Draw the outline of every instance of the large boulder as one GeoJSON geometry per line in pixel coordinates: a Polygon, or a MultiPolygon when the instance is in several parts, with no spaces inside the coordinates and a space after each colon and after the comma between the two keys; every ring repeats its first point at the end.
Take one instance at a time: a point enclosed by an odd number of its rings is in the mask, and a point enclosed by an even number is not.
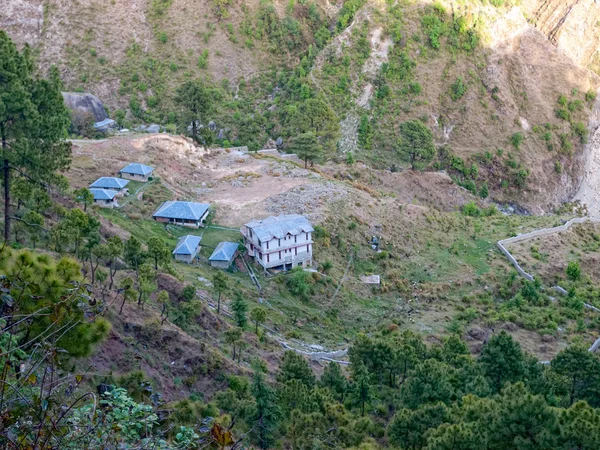
{"type": "Polygon", "coordinates": [[[74,115],[84,118],[91,117],[94,123],[101,122],[108,118],[108,115],[101,100],[97,97],[89,93],[81,93],[63,92],[62,94],[64,99],[65,105],[71,110],[74,115]]]}

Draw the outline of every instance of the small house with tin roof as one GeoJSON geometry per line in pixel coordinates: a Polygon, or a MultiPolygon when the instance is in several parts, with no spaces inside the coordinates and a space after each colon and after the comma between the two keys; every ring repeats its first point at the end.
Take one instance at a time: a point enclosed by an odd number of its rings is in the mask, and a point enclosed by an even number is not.
{"type": "Polygon", "coordinates": [[[118,195],[124,195],[129,191],[126,187],[129,181],[124,179],[113,177],[101,177],[91,184],[90,188],[111,190],[116,191],[118,195]]]}
{"type": "Polygon", "coordinates": [[[209,261],[212,267],[224,269],[228,269],[231,265],[238,253],[238,248],[239,244],[234,242],[220,242],[215,249],[209,258],[209,261]]]}
{"type": "Polygon", "coordinates": [[[137,181],[147,181],[151,177],[154,170],[153,167],[138,163],[130,163],[119,171],[118,174],[119,177],[137,181]]]}
{"type": "Polygon", "coordinates": [[[241,230],[249,256],[253,257],[265,270],[273,268],[287,270],[299,266],[306,267],[312,265],[313,242],[312,237],[313,227],[306,217],[296,214],[272,216],[262,220],[254,220],[244,225],[241,230]]]}
{"type": "Polygon", "coordinates": [[[204,225],[203,224],[209,213],[210,205],[192,202],[178,201],[166,201],[157,209],[153,215],[154,220],[165,223],[170,223],[178,225],[197,228],[204,225]]]}
{"type": "Polygon", "coordinates": [[[202,238],[199,236],[187,235],[180,238],[177,245],[172,253],[177,261],[188,263],[193,263],[198,254],[200,250],[200,243],[202,238]]]}
{"type": "Polygon", "coordinates": [[[106,208],[113,208],[119,206],[116,199],[117,191],[105,189],[90,188],[89,190],[92,194],[94,199],[94,204],[106,208]]]}

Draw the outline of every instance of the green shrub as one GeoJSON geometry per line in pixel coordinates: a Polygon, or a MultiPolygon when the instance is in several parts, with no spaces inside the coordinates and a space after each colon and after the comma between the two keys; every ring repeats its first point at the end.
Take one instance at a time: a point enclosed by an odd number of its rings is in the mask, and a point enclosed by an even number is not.
{"type": "Polygon", "coordinates": [[[168,40],[168,37],[166,33],[164,32],[160,32],[157,34],[157,38],[161,44],[166,44],[168,40]]]}
{"type": "Polygon", "coordinates": [[[559,174],[562,173],[562,165],[559,160],[554,163],[554,168],[555,172],[559,174]]]}
{"type": "Polygon", "coordinates": [[[566,107],[568,103],[568,99],[565,94],[561,94],[558,99],[557,102],[560,106],[566,107]]]}
{"type": "Polygon", "coordinates": [[[199,69],[206,69],[208,65],[208,60],[209,54],[208,49],[205,49],[202,53],[198,58],[198,60],[197,65],[199,69]]]}
{"type": "Polygon", "coordinates": [[[451,85],[450,90],[450,95],[452,99],[452,100],[456,101],[463,97],[467,89],[466,85],[461,77],[458,77],[455,82],[451,85]]]}
{"type": "Polygon", "coordinates": [[[517,132],[511,136],[511,142],[514,147],[518,151],[524,139],[523,133],[517,132]]]}
{"type": "Polygon", "coordinates": [[[481,209],[476,205],[474,201],[473,201],[466,203],[462,208],[462,214],[466,216],[474,217],[478,217],[481,216],[481,209]]]}
{"type": "Polygon", "coordinates": [[[567,266],[566,270],[566,274],[568,278],[572,281],[578,281],[581,277],[581,269],[579,263],[576,261],[570,261],[567,266]]]}
{"type": "Polygon", "coordinates": [[[585,96],[585,100],[588,102],[594,102],[596,99],[596,92],[592,90],[590,90],[586,92],[585,96]]]}
{"type": "Polygon", "coordinates": [[[556,117],[557,117],[563,120],[568,121],[570,120],[570,114],[568,110],[569,109],[561,108],[555,110],[556,117]]]}
{"type": "Polygon", "coordinates": [[[576,99],[577,100],[570,101],[568,105],[568,109],[570,112],[581,111],[583,110],[584,105],[582,100],[576,99]]]}
{"type": "Polygon", "coordinates": [[[577,136],[579,137],[580,141],[582,144],[586,144],[588,140],[588,130],[584,123],[582,122],[576,122],[571,124],[573,133],[577,136]]]}

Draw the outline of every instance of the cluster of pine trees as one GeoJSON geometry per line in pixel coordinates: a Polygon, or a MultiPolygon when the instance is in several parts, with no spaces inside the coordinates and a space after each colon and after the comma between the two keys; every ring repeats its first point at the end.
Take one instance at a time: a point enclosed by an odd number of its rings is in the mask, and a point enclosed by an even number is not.
{"type": "Polygon", "coordinates": [[[581,345],[572,345],[563,350],[546,366],[521,350],[519,344],[503,331],[491,337],[478,358],[473,357],[459,336],[449,336],[442,345],[426,346],[419,335],[386,330],[375,337],[359,336],[351,348],[348,376],[336,362],[329,363],[318,381],[304,357],[291,352],[286,353],[276,377],[275,389],[267,395],[235,379],[230,389],[217,395],[216,404],[237,419],[240,432],[248,432],[262,449],[278,447],[299,449],[334,448],[389,448],[442,450],[461,449],[600,449],[600,414],[596,408],[600,405],[600,359],[581,345]],[[260,402],[268,411],[257,417],[254,406],[260,402]]]}

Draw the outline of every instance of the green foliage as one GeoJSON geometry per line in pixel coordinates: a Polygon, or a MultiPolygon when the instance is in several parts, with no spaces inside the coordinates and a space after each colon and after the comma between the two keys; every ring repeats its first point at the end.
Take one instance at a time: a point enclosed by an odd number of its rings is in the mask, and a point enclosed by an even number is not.
{"type": "Polygon", "coordinates": [[[208,60],[209,54],[208,49],[205,49],[198,58],[198,60],[197,65],[199,69],[206,69],[208,66],[208,60]]]}
{"type": "Polygon", "coordinates": [[[61,181],[58,172],[68,169],[71,155],[71,144],[65,140],[70,118],[61,93],[62,86],[57,69],[53,66],[47,79],[39,76],[33,62],[31,49],[27,45],[20,53],[5,31],[0,31],[0,113],[0,145],[4,184],[9,187],[4,192],[4,240],[7,244],[10,240],[11,210],[11,177],[14,171],[17,177],[24,176],[27,183],[31,182],[35,185],[44,184],[54,185],[61,181]]]}
{"type": "Polygon", "coordinates": [[[566,270],[566,274],[568,278],[572,281],[578,281],[581,277],[581,269],[579,263],[576,261],[570,261],[567,266],[566,270]]]}
{"type": "Polygon", "coordinates": [[[511,137],[511,143],[517,151],[518,150],[519,150],[524,138],[523,134],[520,132],[515,132],[511,137]]]}
{"type": "Polygon", "coordinates": [[[586,144],[588,141],[588,132],[587,128],[583,122],[575,122],[571,124],[572,130],[575,135],[579,137],[581,144],[586,144]]]}
{"type": "Polygon", "coordinates": [[[430,129],[419,120],[412,120],[404,122],[400,125],[400,137],[397,151],[401,159],[410,163],[413,170],[424,168],[435,156],[435,146],[433,140],[433,135],[430,129]]]}
{"type": "Polygon", "coordinates": [[[233,299],[231,303],[231,308],[233,312],[234,319],[238,327],[243,329],[247,323],[247,315],[248,305],[243,295],[240,291],[236,291],[233,299]]]}
{"type": "Polygon", "coordinates": [[[187,302],[194,300],[196,297],[196,288],[192,285],[188,285],[183,288],[183,289],[181,293],[181,298],[185,301],[189,301],[187,302]]]}
{"type": "Polygon", "coordinates": [[[250,318],[255,324],[255,333],[258,334],[258,328],[259,324],[264,323],[267,317],[267,311],[263,308],[259,306],[252,309],[250,313],[250,318]]]}
{"type": "Polygon", "coordinates": [[[207,143],[206,136],[199,133],[199,125],[203,124],[207,125],[209,120],[209,116],[213,111],[214,107],[213,100],[214,95],[200,79],[195,80],[189,80],[179,87],[176,94],[175,101],[180,107],[185,129],[191,124],[191,137],[197,141],[205,144],[207,143]]]}
{"type": "Polygon", "coordinates": [[[285,282],[287,287],[292,294],[301,298],[304,300],[308,300],[313,293],[313,287],[314,281],[311,274],[309,272],[305,272],[300,266],[290,271],[285,282]]]}
{"type": "Polygon", "coordinates": [[[299,135],[293,139],[288,149],[291,153],[295,153],[300,159],[304,160],[305,168],[308,166],[308,160],[312,164],[320,159],[323,153],[322,147],[319,143],[316,136],[313,132],[308,132],[299,135]]]}
{"type": "Polygon", "coordinates": [[[369,119],[368,115],[362,115],[360,121],[358,128],[358,139],[359,145],[364,149],[369,151],[372,147],[372,140],[374,132],[369,119]]]}
{"type": "Polygon", "coordinates": [[[286,383],[292,380],[296,380],[309,388],[315,386],[315,377],[305,358],[301,355],[293,351],[286,351],[283,357],[279,372],[277,375],[277,381],[280,383],[286,383]]]}
{"type": "Polygon", "coordinates": [[[485,374],[491,382],[496,391],[500,391],[506,383],[513,383],[522,380],[525,370],[523,354],[518,343],[513,340],[505,331],[501,331],[499,334],[492,336],[482,350],[480,361],[485,374]]]}
{"type": "Polygon", "coordinates": [[[463,96],[466,92],[467,88],[467,85],[466,85],[461,77],[458,77],[454,83],[450,86],[450,95],[452,99],[452,100],[456,101],[463,97],[463,96]]]}

